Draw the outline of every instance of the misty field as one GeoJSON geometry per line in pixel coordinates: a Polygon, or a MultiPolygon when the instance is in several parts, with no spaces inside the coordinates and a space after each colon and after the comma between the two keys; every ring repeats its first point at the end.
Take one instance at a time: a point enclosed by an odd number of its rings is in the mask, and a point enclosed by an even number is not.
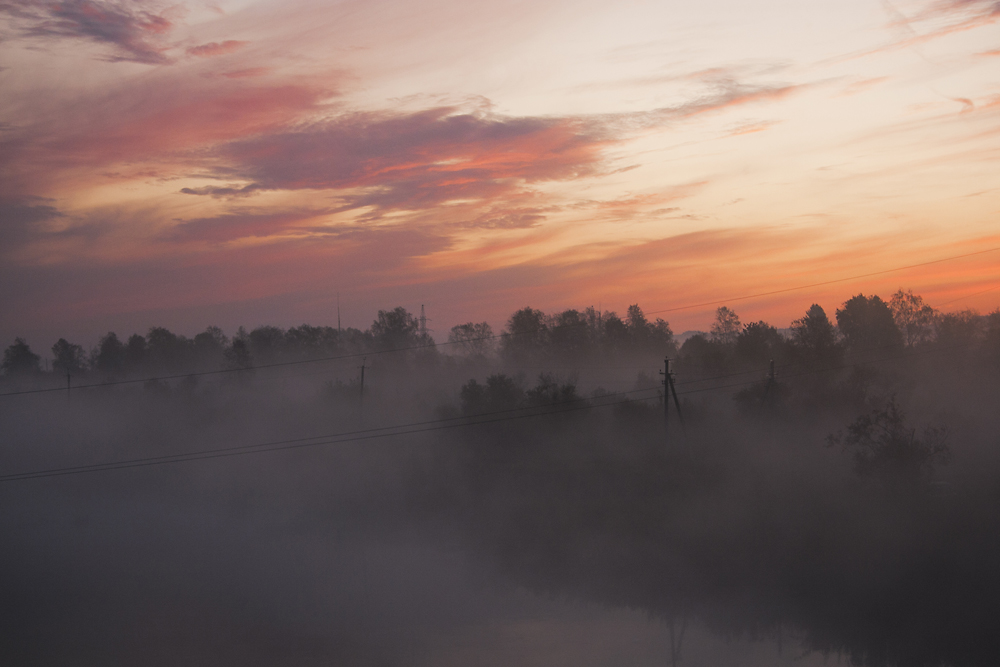
{"type": "Polygon", "coordinates": [[[940,316],[923,331],[869,316],[885,306],[867,299],[860,323],[851,323],[849,301],[833,323],[817,305],[783,334],[764,323],[742,325],[721,308],[714,330],[677,344],[667,324],[647,321],[638,307],[623,319],[604,313],[515,313],[503,334],[456,326],[449,344],[436,346],[406,311],[383,311],[370,331],[317,331],[273,329],[193,340],[157,331],[142,337],[146,356],[135,357],[136,340],[122,340],[120,358],[106,336],[88,357],[71,348],[61,363],[75,362],[68,391],[64,372],[6,372],[0,394],[0,656],[4,665],[469,665],[704,665],[721,664],[996,665],[1000,660],[1000,317],[968,314],[940,316]],[[662,384],[663,356],[673,359],[671,383],[662,384]]]}

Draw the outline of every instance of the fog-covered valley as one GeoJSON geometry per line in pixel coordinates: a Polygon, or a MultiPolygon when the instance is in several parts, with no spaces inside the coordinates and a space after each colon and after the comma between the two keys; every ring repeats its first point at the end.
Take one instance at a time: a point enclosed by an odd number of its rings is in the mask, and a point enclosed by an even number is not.
{"type": "Polygon", "coordinates": [[[50,373],[14,344],[5,353],[0,402],[0,652],[11,665],[53,664],[664,665],[742,664],[993,665],[1000,657],[994,619],[1000,612],[1000,316],[930,312],[902,291],[895,299],[855,296],[830,317],[815,305],[784,336],[765,323],[742,324],[732,310],[720,309],[712,331],[676,345],[667,322],[648,320],[637,306],[625,317],[593,311],[517,311],[501,333],[471,322],[437,345],[406,310],[384,311],[367,331],[299,327],[184,338],[159,329],[113,343],[107,335],[90,350],[56,343],[50,373]],[[661,383],[665,357],[671,358],[672,387],[661,383]]]}

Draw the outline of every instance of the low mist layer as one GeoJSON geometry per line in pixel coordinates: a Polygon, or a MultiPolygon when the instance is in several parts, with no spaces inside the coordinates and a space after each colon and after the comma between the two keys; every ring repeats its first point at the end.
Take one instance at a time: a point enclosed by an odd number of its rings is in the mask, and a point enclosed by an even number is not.
{"type": "Polygon", "coordinates": [[[753,658],[761,664],[836,654],[863,665],[993,665],[1000,656],[994,625],[1000,598],[998,397],[1000,390],[1000,314],[936,313],[902,290],[889,301],[857,295],[830,317],[815,305],[785,333],[720,307],[713,331],[677,341],[666,321],[649,322],[637,305],[624,318],[591,310],[549,316],[528,307],[512,315],[503,333],[475,323],[453,328],[447,345],[436,346],[419,319],[401,309],[383,311],[368,331],[303,326],[288,331],[265,327],[231,337],[211,328],[190,340],[158,328],[123,340],[109,333],[90,351],[61,339],[48,373],[25,340],[5,351],[0,402],[0,623],[0,650],[8,664],[448,664],[483,663],[499,627],[531,628],[548,639],[554,661],[607,665],[628,650],[614,639],[636,629],[635,612],[660,622],[662,643],[639,664],[701,664],[711,654],[709,636],[776,647],[753,658]],[[569,626],[587,628],[593,651],[557,640],[569,626]],[[670,381],[662,385],[663,356],[671,356],[670,381]]]}

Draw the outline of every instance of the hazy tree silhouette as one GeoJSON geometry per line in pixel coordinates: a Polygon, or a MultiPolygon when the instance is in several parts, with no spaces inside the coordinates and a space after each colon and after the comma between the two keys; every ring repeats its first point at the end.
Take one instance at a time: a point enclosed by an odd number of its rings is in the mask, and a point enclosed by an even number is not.
{"type": "Polygon", "coordinates": [[[100,373],[106,376],[116,376],[124,372],[126,364],[126,348],[114,332],[110,332],[100,339],[91,365],[100,373]]]}
{"type": "Polygon", "coordinates": [[[252,355],[258,363],[265,364],[277,362],[283,357],[285,334],[283,330],[274,326],[265,325],[254,328],[248,335],[247,342],[252,355]]]}
{"type": "Polygon", "coordinates": [[[913,294],[912,290],[905,290],[899,289],[890,299],[889,304],[894,320],[902,335],[906,346],[911,346],[927,342],[933,337],[936,315],[934,309],[925,303],[921,296],[913,294]]]}
{"type": "Polygon", "coordinates": [[[465,415],[472,415],[513,409],[522,405],[525,397],[524,391],[516,380],[504,374],[493,374],[486,379],[485,384],[480,384],[474,379],[469,380],[460,390],[461,411],[465,415]]]}
{"type": "Polygon", "coordinates": [[[985,316],[985,329],[983,337],[986,354],[990,361],[995,365],[1000,363],[1000,308],[985,316]]]}
{"type": "Polygon", "coordinates": [[[902,347],[903,339],[889,306],[878,296],[867,297],[859,293],[844,303],[842,308],[835,311],[838,327],[847,344],[848,348],[856,351],[861,350],[879,349],[889,352],[887,348],[902,347]]]}
{"type": "Polygon", "coordinates": [[[429,345],[433,343],[428,335],[419,333],[419,321],[403,307],[397,307],[391,311],[379,310],[377,316],[370,329],[377,349],[398,349],[414,347],[422,345],[429,345]]]}
{"type": "Polygon", "coordinates": [[[144,371],[146,365],[147,351],[147,343],[145,337],[138,334],[134,334],[129,337],[125,347],[125,360],[128,371],[135,373],[144,371]]]}
{"type": "Polygon", "coordinates": [[[716,311],[716,317],[711,329],[712,340],[726,345],[730,345],[734,344],[741,330],[741,324],[739,318],[735,312],[725,306],[721,306],[716,311]]]}
{"type": "Polygon", "coordinates": [[[740,362],[762,366],[775,359],[781,360],[785,355],[786,341],[776,328],[762,321],[745,324],[735,343],[735,355],[740,362]]]}
{"type": "Polygon", "coordinates": [[[7,375],[29,375],[41,372],[39,355],[33,353],[24,339],[17,337],[12,345],[5,350],[0,368],[7,375]]]}
{"type": "Polygon", "coordinates": [[[625,322],[618,317],[615,312],[609,312],[603,318],[603,335],[605,348],[610,352],[621,351],[627,349],[630,341],[629,329],[625,322]]]}
{"type": "Polygon", "coordinates": [[[982,338],[985,332],[984,320],[975,310],[967,309],[959,312],[943,314],[936,319],[936,341],[940,344],[948,346],[957,346],[970,345],[982,338]]]}
{"type": "Polygon", "coordinates": [[[917,437],[915,428],[908,426],[903,412],[893,397],[884,407],[861,416],[848,426],[846,433],[831,435],[828,439],[829,445],[840,445],[851,452],[855,469],[859,476],[878,479],[893,489],[927,484],[935,464],[948,462],[949,453],[945,433],[940,429],[927,427],[921,437],[917,437]]]}
{"type": "Polygon", "coordinates": [[[223,361],[225,350],[229,344],[229,339],[219,327],[209,326],[205,331],[196,335],[192,341],[194,354],[198,365],[205,369],[218,368],[223,361]]]}
{"type": "Polygon", "coordinates": [[[53,371],[62,375],[68,374],[73,375],[78,375],[84,370],[86,361],[83,347],[79,345],[69,343],[66,339],[60,338],[51,348],[54,357],[53,364],[53,371]]]}
{"type": "Polygon", "coordinates": [[[253,367],[253,358],[250,350],[250,346],[246,337],[234,337],[229,348],[225,351],[224,356],[225,364],[227,368],[235,370],[247,370],[253,367]]]}
{"type": "Polygon", "coordinates": [[[545,316],[543,312],[526,306],[512,314],[507,323],[506,330],[501,338],[501,352],[506,360],[516,363],[526,362],[545,348],[549,339],[549,331],[545,321],[545,316]]]}
{"type": "Polygon", "coordinates": [[[288,329],[285,333],[285,349],[298,358],[303,359],[331,355],[343,349],[347,339],[359,333],[355,328],[342,331],[327,326],[321,327],[304,324],[288,329]]]}
{"type": "Polygon", "coordinates": [[[791,328],[793,348],[800,357],[806,360],[824,362],[839,362],[844,352],[837,339],[837,331],[821,306],[814,303],[808,310],[803,318],[793,321],[791,328]]]}
{"type": "Polygon", "coordinates": [[[731,360],[730,351],[725,344],[717,340],[711,340],[702,333],[698,333],[685,340],[678,353],[679,366],[683,368],[685,372],[724,372],[729,367],[731,360]]]}
{"type": "Polygon", "coordinates": [[[637,303],[628,307],[626,325],[631,344],[636,351],[647,352],[654,352],[658,354],[671,355],[676,351],[672,330],[667,322],[659,318],[654,322],[649,321],[637,303]]]}
{"type": "Polygon", "coordinates": [[[551,318],[550,337],[549,343],[554,351],[565,357],[578,358],[586,354],[589,349],[590,338],[586,320],[580,312],[574,309],[569,309],[551,318]]]}
{"type": "Polygon", "coordinates": [[[468,356],[485,357],[491,354],[496,344],[491,326],[486,322],[477,323],[469,322],[464,324],[453,326],[449,333],[448,342],[453,345],[455,349],[468,356]]]}
{"type": "Polygon", "coordinates": [[[525,392],[525,399],[528,406],[555,406],[562,403],[572,402],[578,399],[575,382],[560,383],[552,374],[542,373],[539,377],[537,385],[525,392]]]}
{"type": "Polygon", "coordinates": [[[163,327],[151,327],[146,336],[147,348],[147,363],[157,372],[180,371],[189,367],[191,359],[191,352],[189,341],[184,337],[176,334],[163,327]]]}

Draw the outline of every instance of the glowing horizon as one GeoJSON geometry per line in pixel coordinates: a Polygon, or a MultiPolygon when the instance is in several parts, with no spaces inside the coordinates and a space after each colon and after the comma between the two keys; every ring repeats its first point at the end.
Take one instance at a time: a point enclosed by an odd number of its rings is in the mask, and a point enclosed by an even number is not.
{"type": "MultiPolygon", "coordinates": [[[[37,337],[41,350],[59,335],[93,338],[110,329],[143,331],[156,324],[191,334],[207,326],[329,324],[339,289],[349,325],[366,328],[378,309],[426,304],[440,338],[455,323],[486,320],[496,328],[525,304],[550,312],[593,305],[620,312],[636,301],[648,312],[846,278],[1000,246],[1000,157],[999,10],[994,1],[960,0],[819,4],[721,2],[696,7],[656,3],[507,2],[479,8],[456,2],[140,2],[27,0],[0,4],[0,234],[4,291],[0,335],[37,337]]],[[[831,312],[852,294],[913,289],[935,307],[993,309],[1000,303],[1000,253],[988,254],[730,304],[747,321],[764,319],[782,328],[816,302],[831,312]]],[[[707,328],[714,307],[669,312],[674,332],[707,328]]]]}

